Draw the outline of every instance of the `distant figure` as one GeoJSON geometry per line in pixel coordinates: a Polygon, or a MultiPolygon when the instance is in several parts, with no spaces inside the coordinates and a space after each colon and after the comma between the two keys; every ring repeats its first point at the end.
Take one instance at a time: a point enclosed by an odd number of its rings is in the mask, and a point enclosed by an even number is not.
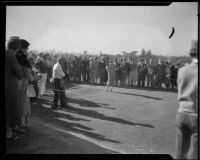
{"type": "Polygon", "coordinates": [[[106,67],[105,58],[103,57],[101,57],[101,61],[99,63],[99,69],[100,83],[102,85],[104,85],[105,81],[105,73],[106,67]]]}
{"type": "Polygon", "coordinates": [[[136,59],[131,58],[130,60],[129,67],[130,71],[129,69],[129,79],[128,77],[129,82],[129,86],[135,86],[136,85],[137,77],[137,64],[135,60],[136,59]]]}
{"type": "Polygon", "coordinates": [[[75,83],[80,83],[80,67],[79,58],[75,56],[74,63],[73,67],[74,65],[74,77],[75,83]]]}
{"type": "Polygon", "coordinates": [[[89,64],[90,62],[88,58],[86,60],[86,83],[89,84],[90,78],[90,69],[89,64]]]}
{"type": "MultiPolygon", "coordinates": [[[[119,82],[121,79],[120,67],[120,63],[118,61],[116,57],[114,64],[115,65],[115,69],[116,81],[115,83],[118,88],[119,86],[119,82]]],[[[120,81],[120,83],[121,83],[121,82],[120,81]]]]}
{"type": "Polygon", "coordinates": [[[155,76],[154,85],[155,88],[161,88],[162,80],[162,73],[161,64],[159,63],[155,65],[153,70],[155,71],[153,71],[155,76]]]}
{"type": "Polygon", "coordinates": [[[66,72],[67,70],[67,72],[69,76],[70,77],[68,77],[70,82],[73,82],[73,77],[74,69],[73,58],[74,57],[70,56],[67,63],[67,68],[65,63],[63,66],[66,66],[64,67],[68,69],[66,70],[67,69],[63,70],[65,73],[65,78],[67,78],[66,75],[67,77],[66,72]]]}
{"type": "Polygon", "coordinates": [[[163,82],[165,84],[166,70],[166,68],[165,61],[161,61],[161,89],[162,87],[163,82]]]}
{"type": "Polygon", "coordinates": [[[140,86],[144,87],[145,85],[145,78],[148,71],[147,64],[146,66],[145,61],[142,57],[141,61],[142,62],[137,65],[138,80],[138,84],[139,88],[140,86]]]}
{"type": "Polygon", "coordinates": [[[123,60],[120,66],[121,80],[121,87],[126,87],[127,86],[127,82],[126,84],[128,78],[129,72],[129,63],[127,61],[126,57],[123,57],[123,60]]]}
{"type": "Polygon", "coordinates": [[[171,74],[171,78],[170,76],[171,82],[171,88],[173,91],[174,87],[177,87],[177,80],[178,68],[174,65],[173,64],[170,68],[171,74]]]}
{"type": "Polygon", "coordinates": [[[98,83],[99,75],[99,64],[98,59],[96,56],[94,59],[94,64],[93,62],[94,68],[94,83],[97,84],[98,83]]]}
{"type": "Polygon", "coordinates": [[[116,79],[115,72],[115,66],[113,62],[111,60],[110,63],[107,64],[106,68],[108,75],[107,88],[106,92],[107,92],[109,87],[111,87],[110,93],[111,91],[112,93],[112,89],[115,83],[115,77],[116,79]]]}
{"type": "Polygon", "coordinates": [[[178,72],[178,95],[179,107],[176,116],[176,133],[175,154],[175,158],[178,159],[198,159],[198,50],[198,41],[193,39],[191,47],[190,54],[190,55],[192,59],[192,63],[186,66],[181,68],[178,72]]]}
{"type": "Polygon", "coordinates": [[[151,61],[150,64],[148,66],[147,79],[147,87],[149,87],[154,88],[154,77],[153,70],[154,66],[155,65],[151,64],[151,61]]]}
{"type": "Polygon", "coordinates": [[[90,84],[94,84],[95,81],[94,80],[95,76],[94,78],[94,71],[95,73],[94,68],[94,61],[92,57],[90,57],[89,62],[90,60],[89,64],[90,72],[89,76],[90,74],[90,84]]]}
{"type": "Polygon", "coordinates": [[[169,62],[166,62],[166,69],[165,74],[166,72],[165,77],[165,83],[166,89],[169,89],[170,85],[170,83],[171,79],[170,81],[171,74],[169,62]]]}
{"type": "Polygon", "coordinates": [[[80,67],[82,78],[83,76],[82,82],[85,83],[87,82],[87,64],[86,57],[84,56],[81,61],[80,64],[81,69],[80,67]]]}

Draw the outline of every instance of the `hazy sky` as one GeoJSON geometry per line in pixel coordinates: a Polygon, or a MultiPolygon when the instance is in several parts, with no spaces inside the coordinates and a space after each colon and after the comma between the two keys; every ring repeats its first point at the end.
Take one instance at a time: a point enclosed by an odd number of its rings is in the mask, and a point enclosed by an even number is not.
{"type": "Polygon", "coordinates": [[[7,6],[6,29],[6,40],[11,36],[16,35],[26,39],[31,43],[30,49],[35,49],[42,50],[51,49],[60,50],[68,52],[82,52],[85,50],[97,54],[101,51],[111,54],[117,54],[123,51],[139,51],[143,48],[147,50],[151,49],[153,54],[174,55],[183,55],[189,51],[191,39],[197,39],[198,27],[198,21],[197,17],[198,9],[198,2],[176,2],[178,3],[173,3],[169,6],[136,6],[56,6],[7,6]],[[175,33],[171,39],[168,38],[172,30],[173,26],[175,29],[175,33]]]}

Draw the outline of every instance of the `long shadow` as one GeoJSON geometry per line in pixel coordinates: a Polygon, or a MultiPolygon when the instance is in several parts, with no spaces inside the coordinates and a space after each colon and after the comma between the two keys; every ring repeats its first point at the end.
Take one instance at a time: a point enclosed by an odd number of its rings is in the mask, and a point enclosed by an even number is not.
{"type": "MultiPolygon", "coordinates": [[[[35,105],[33,103],[32,108],[32,114],[35,116],[39,117],[45,121],[48,122],[50,122],[58,126],[62,126],[62,127],[67,129],[68,130],[72,131],[76,133],[80,133],[86,136],[96,139],[100,141],[106,141],[114,143],[120,143],[119,141],[115,140],[113,140],[105,138],[105,136],[95,133],[91,132],[89,132],[93,130],[93,129],[80,124],[76,123],[65,122],[59,119],[60,118],[66,118],[72,120],[82,120],[84,119],[76,118],[75,118],[69,115],[67,117],[66,115],[64,116],[60,113],[53,112],[53,111],[47,108],[41,106],[41,104],[45,104],[49,105],[51,103],[47,100],[40,100],[40,103],[39,103],[35,105]],[[86,131],[87,130],[89,131],[86,131]]],[[[84,120],[87,121],[89,120],[84,120]]]]}
{"type": "Polygon", "coordinates": [[[68,97],[70,103],[74,103],[79,105],[83,107],[88,107],[101,108],[105,108],[115,110],[115,108],[111,107],[106,107],[102,105],[107,105],[109,104],[97,103],[87,100],[83,99],[77,99],[70,97],[68,97]]]}
{"type": "Polygon", "coordinates": [[[136,126],[134,125],[139,125],[145,127],[154,128],[154,126],[149,124],[138,123],[134,123],[129,121],[114,117],[107,116],[103,114],[101,114],[95,111],[90,110],[86,110],[69,106],[67,110],[69,112],[78,114],[86,116],[93,118],[98,119],[109,121],[122,124],[136,126]]]}
{"type": "Polygon", "coordinates": [[[44,111],[46,111],[48,114],[47,115],[53,117],[65,118],[73,121],[91,121],[89,120],[84,119],[80,118],[75,118],[69,114],[66,113],[68,112],[64,113],[57,113],[50,110],[52,109],[48,108],[42,107],[42,104],[47,104],[45,105],[51,106],[51,101],[50,101],[47,99],[39,99],[37,104],[35,103],[31,104],[33,105],[32,109],[33,113],[42,113],[40,112],[44,113],[43,117],[44,115],[44,118],[46,114],[45,113],[44,111]],[[39,107],[41,108],[38,108],[39,107]]]}
{"type": "MultiPolygon", "coordinates": [[[[105,107],[110,105],[103,103],[96,103],[88,100],[82,99],[75,99],[71,97],[69,96],[71,95],[67,95],[67,97],[70,103],[73,103],[78,104],[83,107],[88,107],[101,108],[105,108],[115,110],[115,108],[113,107],[105,107]]],[[[51,91],[47,91],[47,94],[44,94],[43,97],[42,95],[40,99],[44,99],[53,100],[53,96],[51,91]]]]}
{"type": "MultiPolygon", "coordinates": [[[[68,105],[67,112],[69,112],[74,113],[90,117],[97,119],[98,119],[114,122],[127,125],[134,125],[132,126],[139,125],[145,127],[153,128],[155,127],[149,124],[138,123],[134,123],[129,121],[114,117],[107,116],[105,115],[92,110],[85,110],[80,108],[76,108],[70,105],[69,107],[68,105]]],[[[88,101],[87,100],[79,99],[71,99],[70,97],[69,101],[79,104],[82,104],[87,105],[88,101]]]]}
{"type": "MultiPolygon", "coordinates": [[[[75,113],[78,114],[90,117],[97,119],[98,119],[114,122],[122,124],[136,126],[134,125],[139,125],[145,127],[154,128],[154,126],[149,124],[138,123],[134,123],[129,121],[114,117],[110,117],[92,110],[86,110],[78,108],[76,108],[70,105],[70,106],[67,107],[67,112],[75,113]]],[[[87,106],[92,104],[92,106],[94,105],[98,105],[93,102],[82,99],[76,99],[68,97],[69,98],[69,102],[79,104],[81,106],[87,106]]]]}
{"type": "Polygon", "coordinates": [[[129,95],[142,97],[156,100],[162,100],[162,98],[155,97],[143,95],[130,93],[117,92],[113,91],[113,93],[121,94],[125,95],[129,95]]]}
{"type": "Polygon", "coordinates": [[[172,89],[158,88],[142,87],[135,86],[133,86],[135,87],[120,87],[118,88],[131,89],[141,90],[154,91],[159,91],[168,92],[172,92],[177,93],[177,90],[176,89],[172,89]]]}

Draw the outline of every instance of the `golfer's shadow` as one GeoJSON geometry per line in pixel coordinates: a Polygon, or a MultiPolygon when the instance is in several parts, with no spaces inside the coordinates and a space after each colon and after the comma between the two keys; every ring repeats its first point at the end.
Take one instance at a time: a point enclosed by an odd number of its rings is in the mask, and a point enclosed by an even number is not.
{"type": "MultiPolygon", "coordinates": [[[[97,112],[93,110],[83,109],[75,107],[74,106],[73,108],[73,104],[77,104],[82,107],[95,107],[113,109],[112,107],[106,107],[101,105],[108,105],[106,104],[100,103],[96,103],[88,100],[82,99],[77,99],[70,97],[66,97],[68,98],[68,102],[72,104],[72,105],[70,105],[68,104],[67,110],[68,114],[69,112],[78,114],[93,118],[109,121],[122,124],[135,126],[136,125],[137,125],[150,128],[154,128],[154,126],[150,124],[138,123],[136,123],[129,121],[114,117],[107,116],[103,114],[97,112]]],[[[53,98],[51,94],[45,96],[46,100],[49,100],[53,98]]],[[[117,93],[119,93],[118,91],[117,93]]]]}
{"type": "Polygon", "coordinates": [[[114,93],[126,95],[137,96],[151,99],[158,100],[162,100],[162,98],[155,97],[144,95],[137,94],[129,93],[118,92],[112,91],[114,93]]]}
{"type": "MultiPolygon", "coordinates": [[[[136,125],[137,125],[150,128],[154,128],[154,126],[149,124],[140,123],[136,123],[129,121],[114,117],[107,116],[105,115],[92,110],[88,110],[87,108],[87,110],[75,107],[72,106],[74,105],[69,105],[67,111],[68,112],[74,113],[82,115],[89,117],[98,119],[103,120],[109,121],[122,124],[135,126],[136,125]]],[[[73,104],[74,103],[75,103],[81,106],[81,108],[83,104],[86,105],[90,103],[90,101],[82,99],[73,99],[75,98],[71,99],[69,96],[69,102],[73,104]]],[[[94,103],[93,101],[92,103],[94,103]]]]}
{"type": "Polygon", "coordinates": [[[76,133],[82,134],[89,137],[96,139],[100,141],[106,141],[114,143],[120,143],[119,141],[106,138],[105,136],[95,133],[92,132],[93,129],[91,128],[78,123],[72,123],[66,120],[77,121],[91,121],[81,118],[76,118],[69,114],[68,113],[68,109],[67,111],[63,109],[62,110],[63,112],[57,112],[50,109],[51,101],[48,99],[40,99],[38,104],[32,104],[32,115],[33,115],[40,118],[48,123],[52,123],[56,125],[61,126],[67,130],[72,131],[76,133]],[[48,108],[46,108],[41,105],[45,105],[44,104],[50,107],[48,108]],[[64,111],[66,113],[63,113],[64,111]],[[65,121],[62,120],[64,119],[65,121]]]}
{"type": "Polygon", "coordinates": [[[83,107],[87,107],[92,108],[90,107],[99,108],[103,108],[115,110],[116,109],[112,107],[108,107],[107,108],[108,104],[100,103],[96,103],[88,100],[82,99],[78,98],[80,99],[71,98],[73,97],[68,97],[69,102],[72,103],[77,104],[83,107]]]}

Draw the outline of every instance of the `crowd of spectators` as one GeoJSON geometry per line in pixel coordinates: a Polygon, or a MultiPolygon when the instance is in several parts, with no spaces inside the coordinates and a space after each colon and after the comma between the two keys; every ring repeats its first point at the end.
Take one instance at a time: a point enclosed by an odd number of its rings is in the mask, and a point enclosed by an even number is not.
{"type": "MultiPolygon", "coordinates": [[[[156,63],[151,63],[151,60],[142,58],[138,59],[129,57],[114,57],[110,58],[103,56],[84,55],[78,56],[71,55],[69,56],[61,55],[65,60],[62,66],[63,72],[64,70],[65,75],[64,79],[71,82],[75,84],[81,84],[102,85],[106,85],[108,81],[108,72],[106,68],[111,62],[114,66],[114,82],[113,86],[120,87],[134,87],[139,86],[137,87],[159,88],[159,89],[164,88],[168,90],[173,89],[171,90],[177,89],[177,74],[179,69],[185,65],[187,65],[180,62],[173,64],[170,61],[160,60],[156,63]]],[[[47,53],[40,53],[38,58],[35,59],[35,66],[38,68],[42,68],[47,67],[43,71],[39,71],[44,78],[43,82],[49,81],[52,75],[53,66],[56,62],[58,56],[53,56],[47,53]],[[38,60],[42,55],[44,60],[45,65],[41,66],[38,66],[38,60]]],[[[29,59],[34,59],[33,57],[29,59]]]]}

